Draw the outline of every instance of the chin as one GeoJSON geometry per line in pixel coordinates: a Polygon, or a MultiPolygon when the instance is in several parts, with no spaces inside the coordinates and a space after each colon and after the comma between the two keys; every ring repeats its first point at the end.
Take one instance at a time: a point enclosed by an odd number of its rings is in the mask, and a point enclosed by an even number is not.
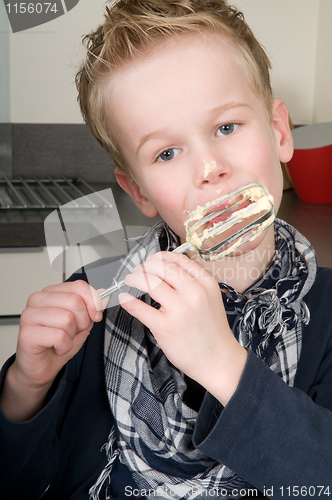
{"type": "Polygon", "coordinates": [[[263,233],[252,241],[248,241],[248,242],[242,245],[233,252],[225,256],[225,258],[230,257],[234,257],[238,259],[244,256],[249,263],[250,261],[250,257],[254,258],[253,254],[255,253],[255,262],[257,259],[257,255],[263,261],[271,261],[274,255],[275,250],[274,241],[274,224],[271,224],[263,233]]]}

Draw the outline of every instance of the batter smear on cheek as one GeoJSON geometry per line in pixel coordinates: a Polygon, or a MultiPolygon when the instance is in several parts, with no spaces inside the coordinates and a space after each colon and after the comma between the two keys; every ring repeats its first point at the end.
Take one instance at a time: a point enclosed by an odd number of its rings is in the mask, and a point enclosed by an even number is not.
{"type": "Polygon", "coordinates": [[[217,165],[215,161],[211,160],[209,161],[204,161],[204,179],[215,169],[217,168],[217,165]]]}

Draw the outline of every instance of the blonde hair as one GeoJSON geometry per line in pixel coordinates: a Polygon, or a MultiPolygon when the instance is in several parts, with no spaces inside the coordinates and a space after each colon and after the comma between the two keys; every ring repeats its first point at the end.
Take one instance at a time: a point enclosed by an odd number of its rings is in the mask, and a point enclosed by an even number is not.
{"type": "Polygon", "coordinates": [[[273,97],[271,88],[269,71],[271,66],[265,51],[245,21],[243,14],[224,0],[112,0],[106,8],[104,23],[94,31],[84,37],[83,42],[86,46],[87,52],[86,58],[76,76],[76,83],[78,91],[78,99],[84,120],[97,140],[110,155],[116,165],[124,171],[130,173],[129,167],[125,162],[111,131],[110,123],[111,118],[106,115],[105,82],[111,76],[113,71],[125,63],[155,46],[159,40],[172,39],[175,35],[188,34],[196,34],[210,32],[226,35],[234,45],[246,74],[249,84],[256,95],[263,102],[269,118],[271,119],[273,97]]]}

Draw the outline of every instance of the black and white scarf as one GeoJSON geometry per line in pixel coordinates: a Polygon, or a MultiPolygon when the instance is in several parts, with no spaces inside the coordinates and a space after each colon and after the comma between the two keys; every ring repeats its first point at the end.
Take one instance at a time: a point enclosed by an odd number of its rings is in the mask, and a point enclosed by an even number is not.
{"type": "MultiPolygon", "coordinates": [[[[167,359],[147,328],[117,305],[108,309],[106,321],[104,358],[106,385],[110,405],[116,423],[105,446],[109,461],[106,467],[90,491],[91,499],[96,500],[110,478],[113,464],[116,458],[125,464],[130,471],[135,482],[147,498],[184,499],[203,498],[202,492],[215,489],[230,492],[234,489],[247,488],[251,486],[225,466],[215,461],[193,446],[192,439],[197,413],[183,402],[183,396],[186,386],[183,375],[167,359]]],[[[260,279],[242,294],[223,284],[219,286],[228,290],[223,296],[226,312],[234,334],[242,346],[251,350],[262,359],[289,385],[293,385],[302,344],[302,325],[309,323],[310,313],[303,299],[315,280],[317,266],[314,252],[308,241],[290,225],[278,219],[274,223],[275,229],[276,253],[271,265],[260,279]]],[[[117,277],[119,281],[139,263],[158,250],[173,250],[178,244],[177,238],[164,222],[159,224],[147,232],[127,256],[117,277]]],[[[146,295],[141,299],[153,305],[151,297],[146,295]]]]}

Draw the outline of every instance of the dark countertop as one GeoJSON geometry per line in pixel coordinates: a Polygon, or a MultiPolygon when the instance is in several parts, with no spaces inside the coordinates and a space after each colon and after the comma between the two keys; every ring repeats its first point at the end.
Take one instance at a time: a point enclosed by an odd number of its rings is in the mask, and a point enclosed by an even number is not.
{"type": "MultiPolygon", "coordinates": [[[[298,198],[293,189],[285,191],[278,216],[296,227],[311,243],[315,248],[319,265],[323,266],[332,267],[332,205],[321,205],[305,203],[298,198]]],[[[44,223],[46,216],[53,210],[38,211],[32,210],[10,211],[0,209],[0,248],[17,247],[28,247],[45,246],[44,223]]],[[[142,214],[131,199],[122,190],[117,184],[91,184],[97,191],[111,187],[123,226],[138,226],[149,227],[155,224],[160,218],[150,219],[142,214]]]]}
{"type": "Polygon", "coordinates": [[[307,238],[313,246],[316,252],[318,265],[325,267],[332,267],[332,204],[314,204],[302,202],[297,196],[292,188],[284,192],[281,206],[278,213],[278,217],[291,224],[307,238]]]}

